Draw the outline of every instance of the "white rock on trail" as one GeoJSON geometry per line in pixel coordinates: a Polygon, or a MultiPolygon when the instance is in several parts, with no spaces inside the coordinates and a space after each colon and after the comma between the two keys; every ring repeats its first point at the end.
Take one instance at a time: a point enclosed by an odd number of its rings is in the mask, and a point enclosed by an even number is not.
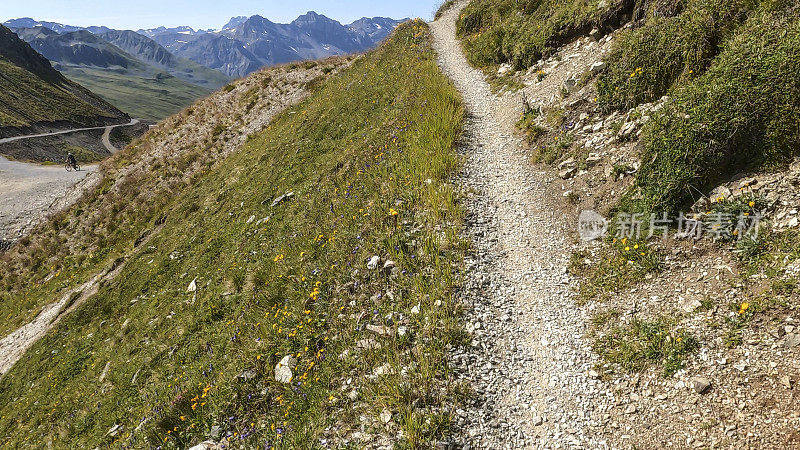
{"type": "Polygon", "coordinates": [[[595,63],[590,66],[590,70],[592,74],[597,74],[606,68],[606,63],[601,61],[595,63]]]}
{"type": "Polygon", "coordinates": [[[691,379],[692,387],[696,393],[701,394],[705,393],[711,386],[711,381],[706,378],[702,377],[695,377],[691,379]]]}

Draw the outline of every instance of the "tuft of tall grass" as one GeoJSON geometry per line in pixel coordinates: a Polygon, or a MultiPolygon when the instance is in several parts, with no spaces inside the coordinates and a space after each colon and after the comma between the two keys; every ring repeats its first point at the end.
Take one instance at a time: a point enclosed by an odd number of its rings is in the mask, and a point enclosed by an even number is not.
{"type": "Polygon", "coordinates": [[[598,104],[607,109],[629,109],[643,103],[653,102],[669,92],[672,85],[690,82],[705,72],[719,52],[726,37],[745,20],[754,3],[750,0],[688,0],[681,3],[683,7],[681,14],[666,17],[658,9],[652,10],[641,26],[621,32],[614,42],[612,50],[606,58],[607,68],[597,80],[598,104]]]}
{"type": "Polygon", "coordinates": [[[699,348],[699,343],[695,337],[685,330],[675,329],[671,321],[663,316],[650,321],[635,319],[628,325],[615,327],[607,334],[596,339],[594,346],[595,351],[608,362],[616,365],[626,371],[640,371],[654,365],[661,366],[663,377],[670,377],[683,367],[687,358],[696,353],[699,348]]]}
{"type": "Polygon", "coordinates": [[[624,15],[632,12],[634,3],[628,0],[597,1],[573,0],[473,0],[462,12],[457,23],[457,33],[462,40],[467,57],[471,64],[484,68],[510,62],[516,69],[523,69],[531,66],[543,56],[549,54],[571,39],[587,34],[595,27],[603,28],[618,25],[624,15]]]}

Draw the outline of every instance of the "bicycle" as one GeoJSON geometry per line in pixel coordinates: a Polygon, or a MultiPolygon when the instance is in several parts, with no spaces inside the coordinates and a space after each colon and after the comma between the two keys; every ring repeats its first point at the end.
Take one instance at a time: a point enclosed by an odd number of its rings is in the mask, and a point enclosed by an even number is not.
{"type": "Polygon", "coordinates": [[[65,164],[65,168],[67,172],[76,171],[81,171],[81,167],[77,163],[73,164],[67,161],[65,164]]]}

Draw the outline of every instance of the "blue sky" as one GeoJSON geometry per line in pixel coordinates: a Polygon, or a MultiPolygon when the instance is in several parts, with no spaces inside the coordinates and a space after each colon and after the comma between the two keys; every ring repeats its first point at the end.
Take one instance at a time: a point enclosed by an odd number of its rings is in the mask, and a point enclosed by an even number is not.
{"type": "Polygon", "coordinates": [[[5,21],[12,18],[27,17],[79,26],[103,25],[119,29],[131,29],[150,28],[161,25],[168,26],[189,25],[196,29],[220,28],[233,16],[258,14],[276,22],[286,23],[310,10],[320,13],[344,23],[348,23],[362,17],[384,16],[393,18],[418,17],[429,19],[440,0],[389,0],[381,1],[357,0],[180,0],[1,0],[0,21],[5,21]]]}

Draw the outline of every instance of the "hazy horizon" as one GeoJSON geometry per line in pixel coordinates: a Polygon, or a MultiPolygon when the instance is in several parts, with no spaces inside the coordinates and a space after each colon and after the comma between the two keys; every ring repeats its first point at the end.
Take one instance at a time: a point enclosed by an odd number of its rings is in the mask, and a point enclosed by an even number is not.
{"type": "Polygon", "coordinates": [[[60,0],[45,0],[28,3],[18,2],[3,7],[2,21],[27,17],[40,21],[46,21],[82,27],[95,26],[134,30],[164,27],[189,26],[195,29],[219,29],[233,17],[259,15],[275,22],[288,23],[309,11],[314,11],[345,24],[350,23],[363,17],[390,17],[396,19],[420,17],[429,20],[439,2],[435,0],[413,0],[401,2],[357,0],[341,2],[325,2],[318,0],[298,0],[289,7],[277,1],[233,0],[226,2],[203,0],[190,1],[186,0],[159,1],[153,0],[140,0],[135,9],[143,14],[124,14],[130,9],[128,4],[117,2],[100,3],[90,0],[76,0],[68,3],[60,0]]]}

